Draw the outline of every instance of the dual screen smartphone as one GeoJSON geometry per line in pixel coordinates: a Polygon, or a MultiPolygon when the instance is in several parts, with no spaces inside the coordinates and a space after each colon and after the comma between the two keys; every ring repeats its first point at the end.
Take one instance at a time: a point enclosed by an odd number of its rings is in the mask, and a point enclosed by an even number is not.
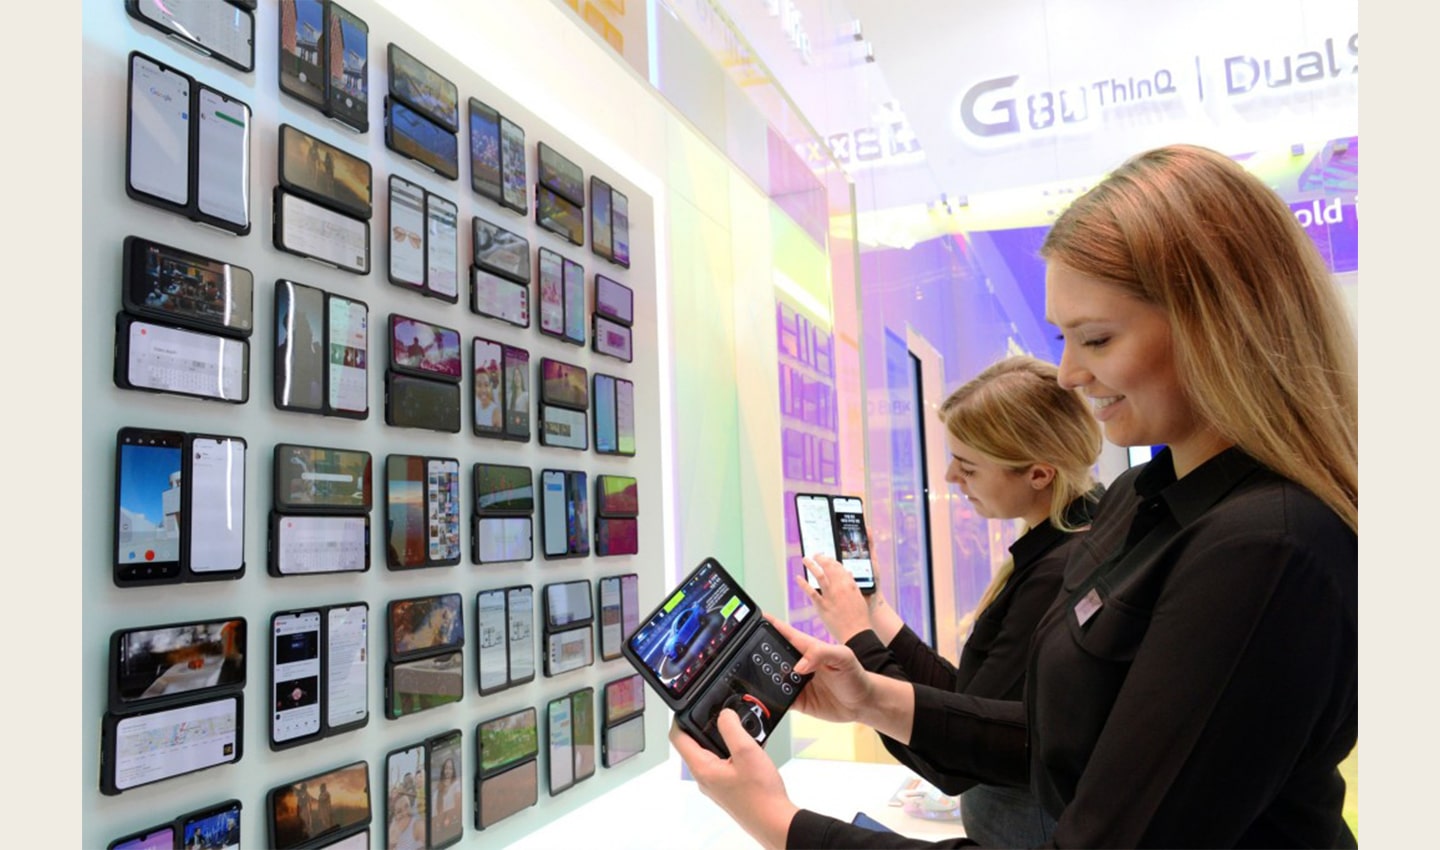
{"type": "Polygon", "coordinates": [[[474,808],[474,826],[481,830],[538,803],[538,726],[536,708],[530,707],[480,722],[476,730],[478,768],[475,779],[474,808]]]}
{"type": "MultiPolygon", "coordinates": [[[[802,556],[825,555],[839,561],[853,576],[862,593],[870,594],[875,591],[875,577],[863,512],[863,501],[858,497],[796,493],[795,502],[802,556]]],[[[807,568],[806,578],[812,588],[819,590],[818,584],[807,568]]]]}
{"type": "Polygon", "coordinates": [[[274,488],[269,547],[269,572],[275,576],[368,571],[371,551],[372,459],[369,451],[282,443],[275,445],[273,471],[274,488]]]}
{"type": "Polygon", "coordinates": [[[359,133],[368,132],[369,71],[369,28],[366,22],[331,0],[279,0],[280,19],[279,86],[281,91],[316,109],[349,130],[359,133]]]}
{"type": "Polygon", "coordinates": [[[368,698],[368,606],[364,601],[277,613],[271,619],[270,726],[270,747],[276,751],[365,726],[369,721],[368,698]]]}
{"type": "Polygon", "coordinates": [[[546,707],[548,748],[549,792],[552,797],[594,775],[596,763],[596,725],[593,687],[584,687],[548,702],[546,707]]]}
{"type": "Polygon", "coordinates": [[[479,641],[478,660],[478,688],[481,695],[489,695],[533,680],[535,675],[534,616],[534,588],[528,585],[482,590],[476,596],[477,633],[479,641]]]}
{"type": "Polygon", "coordinates": [[[463,834],[462,780],[463,775],[462,730],[453,729],[386,754],[385,787],[386,848],[443,848],[458,842],[463,834]]]}

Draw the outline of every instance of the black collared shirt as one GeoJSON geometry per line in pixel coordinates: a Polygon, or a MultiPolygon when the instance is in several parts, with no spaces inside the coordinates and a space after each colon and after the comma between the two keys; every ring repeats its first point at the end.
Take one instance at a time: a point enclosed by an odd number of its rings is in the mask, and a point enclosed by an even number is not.
{"type": "MultiPolygon", "coordinates": [[[[921,640],[907,625],[886,646],[872,630],[861,632],[846,642],[867,670],[946,691],[1007,700],[1021,699],[1031,641],[1037,624],[1061,590],[1068,551],[1079,534],[1058,529],[1047,519],[1021,536],[1009,548],[1014,568],[1004,587],[976,619],[961,652],[958,668],[953,666],[921,640]]],[[[882,734],[882,744],[897,759],[948,794],[959,794],[978,783],[973,779],[936,770],[924,756],[882,734]]],[[[1069,504],[1065,521],[1073,527],[1086,526],[1105,488],[1099,486],[1069,504]]]]}
{"type": "MultiPolygon", "coordinates": [[[[1043,805],[1058,817],[1054,847],[1355,847],[1341,813],[1345,788],[1337,767],[1355,745],[1358,696],[1357,631],[1357,535],[1312,494],[1231,448],[1177,481],[1168,452],[1118,478],[1099,507],[1091,531],[1073,548],[1063,591],[1035,633],[1024,704],[946,694],[918,685],[911,745],[940,768],[990,781],[1011,781],[1026,774],[1043,805]]],[[[899,836],[872,837],[804,810],[790,824],[790,846],[928,846],[899,836]]]]}

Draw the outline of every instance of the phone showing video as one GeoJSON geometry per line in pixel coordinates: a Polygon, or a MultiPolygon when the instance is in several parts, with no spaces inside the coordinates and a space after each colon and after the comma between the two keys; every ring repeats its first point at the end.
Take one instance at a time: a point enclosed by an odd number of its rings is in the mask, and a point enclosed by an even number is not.
{"type": "Polygon", "coordinates": [[[386,458],[387,561],[390,568],[410,568],[424,566],[426,562],[427,546],[424,457],[391,454],[386,458]]]}
{"type": "Polygon", "coordinates": [[[585,224],[583,209],[542,184],[536,186],[536,222],[540,227],[561,236],[571,243],[577,245],[583,245],[585,224]]]}
{"type": "Polygon", "coordinates": [[[117,316],[117,347],[114,379],[117,387],[180,395],[241,404],[248,400],[249,341],[147,322],[119,312],[117,316]]]}
{"type": "Polygon", "coordinates": [[[370,66],[368,48],[369,29],[367,23],[332,0],[326,0],[328,23],[326,30],[330,39],[338,36],[339,45],[326,41],[326,54],[328,58],[328,114],[338,122],[360,133],[368,132],[368,74],[370,66]]]}
{"type": "Polygon", "coordinates": [[[183,816],[180,820],[181,828],[179,832],[183,848],[216,848],[220,850],[240,850],[241,804],[239,800],[232,799],[220,804],[183,816]]]}
{"type": "Polygon", "coordinates": [[[109,707],[113,711],[128,711],[153,701],[202,696],[211,691],[242,688],[246,681],[247,623],[243,616],[119,630],[111,635],[109,707]]]}
{"type": "Polygon", "coordinates": [[[390,149],[451,180],[458,179],[458,139],[454,133],[436,124],[398,100],[387,96],[385,107],[386,122],[385,129],[385,143],[390,149]]]}
{"type": "Polygon", "coordinates": [[[390,642],[389,649],[392,657],[400,660],[461,647],[465,643],[461,594],[456,593],[394,600],[389,603],[388,612],[390,642]]]}
{"type": "Polygon", "coordinates": [[[530,246],[527,238],[479,217],[473,217],[472,222],[472,238],[473,262],[481,268],[527,286],[531,278],[530,246]]]}
{"type": "Polygon", "coordinates": [[[595,539],[595,555],[605,557],[638,554],[638,520],[634,518],[604,517],[596,517],[595,539]]]}
{"type": "Polygon", "coordinates": [[[279,184],[287,190],[360,219],[369,219],[372,213],[372,169],[369,162],[287,124],[281,124],[279,131],[279,184]]]}
{"type": "Polygon", "coordinates": [[[392,369],[419,377],[432,378],[458,383],[464,375],[461,359],[460,334],[456,330],[398,314],[392,313],[389,318],[391,362],[392,369]]]}
{"type": "Polygon", "coordinates": [[[127,0],[126,7],[131,16],[155,28],[197,52],[245,72],[253,71],[254,65],[254,16],[250,12],[204,0],[127,0]]]}
{"type": "Polygon", "coordinates": [[[481,196],[497,202],[501,201],[500,137],[498,112],[474,97],[468,100],[469,112],[469,130],[470,136],[472,189],[481,196]]]}
{"type": "Polygon", "coordinates": [[[386,850],[425,850],[428,827],[426,814],[428,802],[426,767],[426,747],[423,742],[395,750],[387,754],[385,765],[386,787],[386,850]]]}
{"type": "Polygon", "coordinates": [[[124,243],[124,268],[123,305],[126,312],[196,329],[243,337],[252,333],[254,278],[249,269],[135,236],[126,236],[124,243]]]}
{"type": "Polygon", "coordinates": [[[318,739],[322,735],[321,672],[321,611],[313,610],[278,613],[272,618],[272,665],[271,669],[272,707],[270,740],[272,748],[296,744],[308,739],[318,739]]]}
{"type": "Polygon", "coordinates": [[[875,580],[869,540],[864,520],[862,500],[858,497],[844,496],[832,496],[831,503],[833,511],[836,543],[839,561],[853,576],[863,592],[874,592],[875,580]]]}
{"type": "Polygon", "coordinates": [[[558,405],[582,411],[588,407],[589,402],[588,371],[583,367],[550,358],[541,358],[542,393],[541,401],[547,404],[558,405]]]}
{"type": "Polygon", "coordinates": [[[392,42],[388,47],[390,94],[402,101],[451,133],[457,133],[459,128],[458,93],[455,84],[392,42]]]}

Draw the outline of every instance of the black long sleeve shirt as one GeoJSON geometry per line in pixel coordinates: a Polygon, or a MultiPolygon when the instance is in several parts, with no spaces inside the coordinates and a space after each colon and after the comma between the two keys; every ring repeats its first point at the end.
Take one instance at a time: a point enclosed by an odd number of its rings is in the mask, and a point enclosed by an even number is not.
{"type": "MultiPolygon", "coordinates": [[[[963,645],[957,668],[923,642],[907,625],[886,646],[872,630],[863,631],[846,642],[867,670],[942,690],[1005,700],[1021,699],[1031,642],[1036,626],[1061,590],[1068,552],[1079,535],[1057,529],[1048,519],[1023,534],[1010,548],[1014,568],[1004,587],[975,620],[971,634],[963,645]]],[[[922,754],[882,734],[882,744],[896,759],[948,794],[958,794],[978,784],[974,779],[937,770],[922,754]]],[[[1067,508],[1067,522],[1074,527],[1088,525],[1095,504],[1105,491],[1098,487],[1073,501],[1067,508]]]]}
{"type": "MultiPolygon", "coordinates": [[[[1341,814],[1345,786],[1337,769],[1356,741],[1358,696],[1357,629],[1358,537],[1317,497],[1231,448],[1177,481],[1168,452],[1119,478],[1102,501],[1090,532],[1080,541],[1066,570],[1064,590],[1041,621],[1034,640],[1024,703],[990,700],[917,685],[911,746],[940,769],[1003,784],[1028,778],[1043,805],[1058,818],[1052,847],[1355,847],[1355,840],[1341,814]]],[[[864,830],[803,810],[791,821],[789,847],[881,847],[964,846],[966,839],[933,844],[864,830]]]]}

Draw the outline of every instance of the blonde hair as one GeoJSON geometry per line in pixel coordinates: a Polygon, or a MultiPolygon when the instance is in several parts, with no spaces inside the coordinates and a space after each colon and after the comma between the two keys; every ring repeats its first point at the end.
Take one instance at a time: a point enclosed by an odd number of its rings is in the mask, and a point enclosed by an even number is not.
{"type": "MultiPolygon", "coordinates": [[[[1092,469],[1102,448],[1101,429],[1079,394],[1059,385],[1057,367],[1030,356],[1011,356],[995,363],[953,392],[942,404],[937,413],[951,436],[992,462],[1018,473],[1039,462],[1054,467],[1048,520],[1063,531],[1076,531],[1066,514],[1072,502],[1095,487],[1092,469]]],[[[1014,569],[1013,559],[1008,559],[994,574],[975,609],[961,620],[960,631],[964,634],[1004,587],[1014,569]]]]}
{"type": "Polygon", "coordinates": [[[1177,144],[1136,155],[1072,204],[1058,219],[1045,239],[1040,255],[1080,273],[1106,281],[1168,313],[1177,373],[1193,409],[1223,437],[1274,471],[1311,491],[1358,531],[1358,394],[1356,342],[1336,286],[1316,249],[1281,198],[1231,159],[1206,148],[1177,144]]]}

